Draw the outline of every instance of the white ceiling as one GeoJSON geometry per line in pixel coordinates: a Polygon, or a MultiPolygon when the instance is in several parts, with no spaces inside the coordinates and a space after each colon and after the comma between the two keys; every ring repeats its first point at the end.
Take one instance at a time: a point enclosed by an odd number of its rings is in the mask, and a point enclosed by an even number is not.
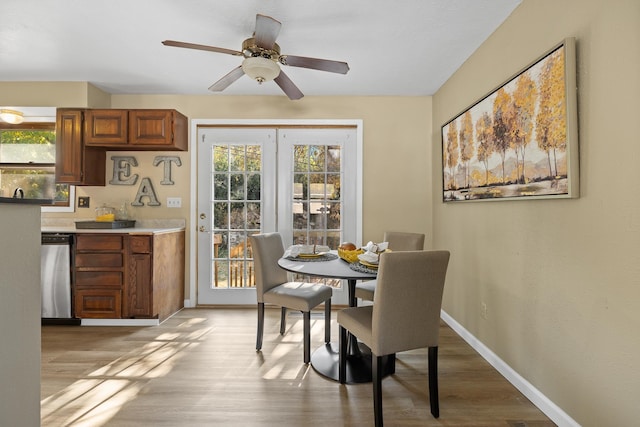
{"type": "MultiPolygon", "coordinates": [[[[241,63],[242,58],[224,54],[163,46],[160,41],[168,39],[240,50],[242,41],[253,34],[256,13],[269,15],[283,23],[277,41],[283,54],[347,61],[351,69],[347,75],[283,66],[284,70],[305,95],[432,95],[515,9],[522,0],[231,0],[116,0],[100,1],[78,0],[0,0],[0,81],[88,81],[107,92],[115,94],[214,94],[206,88],[241,63]]],[[[260,85],[244,76],[221,93],[228,95],[283,95],[274,81],[260,85]]]]}

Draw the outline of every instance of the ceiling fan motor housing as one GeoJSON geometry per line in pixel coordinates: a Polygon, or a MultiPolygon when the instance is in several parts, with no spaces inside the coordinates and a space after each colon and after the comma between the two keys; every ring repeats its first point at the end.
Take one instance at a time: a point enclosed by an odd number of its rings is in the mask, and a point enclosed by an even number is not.
{"type": "Polygon", "coordinates": [[[261,57],[272,60],[277,62],[280,57],[280,49],[279,45],[275,42],[272,49],[266,49],[261,47],[256,44],[255,38],[250,38],[245,40],[242,45],[242,51],[245,58],[252,57],[261,57]]]}

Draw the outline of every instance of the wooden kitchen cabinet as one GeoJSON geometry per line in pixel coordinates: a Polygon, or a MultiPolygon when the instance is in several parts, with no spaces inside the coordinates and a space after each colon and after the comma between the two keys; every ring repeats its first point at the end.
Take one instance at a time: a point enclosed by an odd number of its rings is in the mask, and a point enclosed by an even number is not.
{"type": "Polygon", "coordinates": [[[152,246],[153,236],[131,235],[129,239],[128,265],[127,270],[128,279],[125,289],[126,300],[124,310],[124,317],[153,317],[153,277],[152,246]]]}
{"type": "Polygon", "coordinates": [[[128,137],[128,110],[108,109],[87,109],[85,113],[84,142],[88,146],[102,147],[109,146],[126,146],[128,137]]]}
{"type": "Polygon", "coordinates": [[[132,234],[128,235],[127,254],[127,276],[124,287],[123,318],[158,318],[162,321],[182,308],[184,304],[184,292],[185,252],[184,231],[177,231],[148,235],[140,235],[132,234]]]}
{"type": "Polygon", "coordinates": [[[129,110],[129,144],[132,148],[141,150],[146,149],[173,150],[186,151],[188,147],[187,129],[188,123],[187,117],[175,110],[129,110]]]}
{"type": "Polygon", "coordinates": [[[125,278],[125,235],[119,234],[77,234],[74,255],[74,305],[75,317],[82,318],[122,318],[122,295],[125,278]]]}
{"type": "Polygon", "coordinates": [[[135,150],[188,151],[188,119],[176,110],[166,109],[149,109],[143,110],[59,108],[56,115],[56,182],[77,185],[105,186],[106,150],[135,150]]]}
{"type": "Polygon", "coordinates": [[[184,303],[185,243],[184,230],[149,234],[122,233],[87,233],[77,234],[75,250],[74,286],[75,316],[81,318],[153,318],[162,321],[182,308],[184,303]]]}
{"type": "Polygon", "coordinates": [[[56,120],[56,182],[77,185],[86,185],[105,186],[106,149],[102,148],[87,147],[84,142],[84,109],[57,109],[56,120]]]}
{"type": "Polygon", "coordinates": [[[171,151],[175,150],[184,151],[188,149],[187,129],[188,123],[187,117],[175,110],[167,109],[126,110],[120,109],[94,109],[86,111],[84,134],[85,144],[88,146],[106,148],[112,150],[164,150],[171,151]]]}

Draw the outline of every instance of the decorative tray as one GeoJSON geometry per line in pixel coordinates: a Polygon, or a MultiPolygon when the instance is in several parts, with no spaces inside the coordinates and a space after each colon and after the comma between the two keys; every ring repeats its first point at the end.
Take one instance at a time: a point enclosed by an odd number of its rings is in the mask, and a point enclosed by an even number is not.
{"type": "Polygon", "coordinates": [[[135,220],[116,220],[107,222],[105,221],[76,221],[75,225],[77,229],[111,229],[130,228],[135,226],[135,220]]]}

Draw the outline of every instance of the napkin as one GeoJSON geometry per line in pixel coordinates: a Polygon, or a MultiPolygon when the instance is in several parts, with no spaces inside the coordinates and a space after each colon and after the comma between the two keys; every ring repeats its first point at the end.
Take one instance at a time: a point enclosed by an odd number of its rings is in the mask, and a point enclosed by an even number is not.
{"type": "Polygon", "coordinates": [[[384,242],[376,243],[369,241],[366,246],[362,247],[366,252],[379,253],[384,252],[388,247],[388,242],[384,242]]]}
{"type": "Polygon", "coordinates": [[[285,257],[297,257],[301,254],[315,254],[325,252],[330,252],[330,247],[323,245],[291,245],[285,252],[283,256],[285,257]]]}
{"type": "Polygon", "coordinates": [[[379,260],[379,254],[385,251],[388,247],[388,242],[374,243],[370,241],[362,248],[366,251],[362,254],[358,255],[358,259],[366,262],[372,264],[378,264],[379,260]]]}
{"type": "Polygon", "coordinates": [[[361,254],[359,254],[358,257],[359,260],[364,261],[371,264],[378,264],[379,260],[379,257],[377,253],[368,251],[361,254]]]}

